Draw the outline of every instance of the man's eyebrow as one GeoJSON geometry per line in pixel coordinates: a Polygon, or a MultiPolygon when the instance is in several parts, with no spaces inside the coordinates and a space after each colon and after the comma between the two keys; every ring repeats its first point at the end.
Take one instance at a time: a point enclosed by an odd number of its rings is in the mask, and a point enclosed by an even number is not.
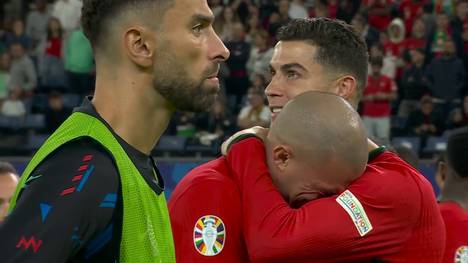
{"type": "Polygon", "coordinates": [[[212,15],[198,14],[196,14],[192,16],[192,21],[195,22],[199,22],[203,23],[212,24],[214,21],[214,16],[212,15]]]}
{"type": "Polygon", "coordinates": [[[293,69],[299,69],[303,71],[307,72],[307,69],[305,67],[298,63],[287,63],[289,64],[285,64],[280,67],[281,70],[283,71],[287,71],[293,69]]]}

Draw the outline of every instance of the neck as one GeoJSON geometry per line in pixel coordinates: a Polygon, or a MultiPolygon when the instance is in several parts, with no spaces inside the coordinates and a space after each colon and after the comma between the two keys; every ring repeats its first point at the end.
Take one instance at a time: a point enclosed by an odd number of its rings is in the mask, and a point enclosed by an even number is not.
{"type": "Polygon", "coordinates": [[[167,127],[173,112],[173,110],[169,103],[158,93],[154,90],[151,77],[141,73],[127,71],[106,65],[98,65],[97,70],[98,74],[96,80],[96,91],[92,102],[98,112],[102,117],[120,137],[133,147],[142,152],[149,155],[152,150],[167,127]],[[113,71],[108,70],[109,67],[113,71]]]}
{"type": "Polygon", "coordinates": [[[440,201],[453,201],[457,203],[466,211],[468,211],[468,192],[465,190],[468,189],[468,180],[457,180],[457,182],[451,182],[453,183],[446,182],[445,186],[440,196],[440,201]]]}
{"type": "Polygon", "coordinates": [[[416,62],[415,65],[416,67],[421,68],[423,66],[423,62],[416,62]]]}

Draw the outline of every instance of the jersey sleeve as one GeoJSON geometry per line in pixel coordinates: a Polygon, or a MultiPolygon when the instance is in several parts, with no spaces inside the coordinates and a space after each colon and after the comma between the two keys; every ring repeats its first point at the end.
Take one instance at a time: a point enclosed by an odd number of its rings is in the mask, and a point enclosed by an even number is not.
{"type": "Polygon", "coordinates": [[[35,169],[22,189],[15,208],[0,227],[0,248],[3,262],[45,263],[66,262],[76,255],[83,255],[84,259],[90,258],[110,241],[112,230],[112,220],[119,186],[118,173],[111,158],[105,151],[95,147],[89,147],[90,144],[74,142],[63,146],[45,160],[35,169]]]}
{"type": "Polygon", "coordinates": [[[229,177],[203,168],[203,165],[197,171],[189,173],[186,177],[190,177],[196,173],[200,178],[192,181],[188,184],[184,184],[184,180],[177,186],[168,204],[176,252],[177,262],[188,263],[210,263],[225,262],[229,263],[244,262],[245,254],[246,249],[242,238],[241,225],[241,217],[240,196],[237,187],[229,177]],[[216,233],[217,235],[215,249],[208,249],[206,237],[204,238],[205,222],[212,220],[217,221],[216,233]],[[209,173],[215,173],[214,176],[220,178],[209,178],[209,173]]]}
{"type": "Polygon", "coordinates": [[[395,252],[398,248],[396,235],[406,236],[408,227],[397,225],[393,219],[385,216],[386,207],[378,203],[371,205],[359,200],[360,196],[346,192],[348,196],[333,196],[311,201],[298,209],[291,208],[283,199],[271,181],[266,163],[266,157],[263,145],[258,138],[249,138],[233,145],[228,155],[228,162],[231,170],[231,174],[240,187],[244,218],[243,229],[250,260],[254,262],[309,262],[312,258],[315,262],[328,261],[338,262],[352,260],[374,259],[379,255],[395,252]],[[376,224],[380,221],[393,227],[393,231],[376,224]]]}

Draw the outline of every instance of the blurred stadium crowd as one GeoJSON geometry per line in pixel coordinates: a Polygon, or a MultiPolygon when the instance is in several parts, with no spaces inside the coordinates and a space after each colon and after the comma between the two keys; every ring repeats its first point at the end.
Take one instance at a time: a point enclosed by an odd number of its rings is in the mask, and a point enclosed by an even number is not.
{"type": "MultiPolygon", "coordinates": [[[[451,129],[468,125],[467,69],[468,65],[468,0],[212,0],[208,0],[216,18],[214,27],[231,52],[231,57],[221,68],[222,93],[209,113],[177,113],[154,153],[178,156],[213,156],[218,153],[220,141],[238,130],[255,125],[269,126],[270,111],[265,100],[264,90],[270,78],[269,62],[272,58],[276,31],[293,18],[326,17],[341,19],[351,24],[366,39],[370,56],[368,85],[364,92],[360,111],[371,137],[383,144],[409,148],[423,158],[430,158],[433,154],[445,149],[446,139],[451,129]]],[[[91,46],[79,27],[81,0],[47,0],[2,0],[0,7],[0,156],[31,155],[85,97],[93,92],[94,68],[91,46]]]]}

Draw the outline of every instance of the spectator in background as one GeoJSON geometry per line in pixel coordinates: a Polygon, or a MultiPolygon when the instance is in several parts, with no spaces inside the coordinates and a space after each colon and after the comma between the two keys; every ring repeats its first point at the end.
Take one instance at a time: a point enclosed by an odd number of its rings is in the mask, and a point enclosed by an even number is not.
{"type": "Polygon", "coordinates": [[[261,126],[267,128],[270,122],[270,112],[269,108],[265,103],[264,90],[260,89],[250,88],[248,92],[248,104],[242,108],[239,114],[237,119],[237,123],[239,128],[244,129],[249,128],[255,126],[261,126]]]}
{"type": "Polygon", "coordinates": [[[66,39],[70,33],[76,29],[79,25],[81,15],[82,1],[78,0],[57,0],[53,7],[52,16],[58,18],[65,32],[66,39]]]}
{"type": "MultiPolygon", "coordinates": [[[[377,43],[370,47],[370,58],[382,58],[383,62],[383,65],[381,70],[380,73],[385,76],[393,80],[395,79],[397,70],[397,58],[390,52],[385,52],[384,46],[380,43],[377,43]]],[[[368,73],[372,71],[370,64],[369,65],[368,73]]]]}
{"type": "Polygon", "coordinates": [[[303,0],[292,0],[292,2],[290,4],[288,13],[290,18],[294,19],[299,18],[308,18],[309,16],[308,12],[303,0]]]}
{"type": "Polygon", "coordinates": [[[405,26],[407,34],[409,36],[412,32],[412,28],[413,30],[415,20],[422,15],[423,11],[423,7],[425,0],[402,0],[399,5],[398,10],[404,21],[405,26]]]}
{"type": "MultiPolygon", "coordinates": [[[[261,26],[260,22],[261,22],[259,17],[258,14],[253,14],[255,15],[251,15],[247,18],[246,31],[247,34],[245,40],[250,43],[251,43],[254,41],[254,37],[256,36],[259,31],[264,31],[264,30],[261,26]]],[[[267,40],[270,41],[270,39],[267,40]]]]}
{"type": "Polygon", "coordinates": [[[217,17],[221,15],[223,11],[223,5],[222,0],[208,0],[208,3],[215,17],[217,17]]]}
{"type": "Polygon", "coordinates": [[[51,134],[71,115],[72,110],[65,107],[62,95],[58,92],[53,91],[49,94],[48,99],[48,106],[45,113],[45,118],[47,133],[51,134]]]}
{"type": "Polygon", "coordinates": [[[351,22],[355,29],[361,36],[366,41],[367,47],[371,47],[376,43],[378,43],[380,38],[379,35],[379,31],[376,29],[370,26],[367,22],[367,17],[360,13],[359,13],[354,16],[354,17],[351,22]]]}
{"type": "Polygon", "coordinates": [[[370,62],[371,66],[371,74],[368,78],[367,85],[364,91],[362,102],[362,118],[370,138],[375,139],[379,142],[384,144],[389,142],[390,132],[391,101],[395,100],[397,96],[397,89],[394,81],[380,73],[383,65],[383,59],[380,57],[373,57],[370,62]]]}
{"type": "Polygon", "coordinates": [[[368,15],[369,26],[370,25],[380,31],[384,31],[387,27],[391,21],[391,12],[393,0],[364,0],[362,3],[362,12],[368,15]]]}
{"type": "Polygon", "coordinates": [[[430,53],[431,57],[435,57],[436,58],[442,56],[444,52],[445,48],[445,42],[451,38],[453,32],[450,26],[449,15],[443,12],[436,15],[436,26],[433,31],[428,34],[429,38],[429,45],[430,53]]]}
{"type": "Polygon", "coordinates": [[[16,170],[10,163],[4,162],[0,162],[0,226],[7,214],[10,201],[13,195],[15,190],[18,183],[18,174],[16,170]]]}
{"type": "Polygon", "coordinates": [[[426,26],[423,20],[421,19],[415,19],[413,25],[412,30],[410,36],[404,40],[404,46],[405,50],[418,49],[426,50],[427,41],[426,26]]]}
{"type": "Polygon", "coordinates": [[[250,55],[246,65],[247,70],[249,75],[250,81],[253,81],[254,75],[259,74],[265,76],[269,75],[269,64],[271,59],[273,55],[273,49],[269,44],[269,36],[267,32],[262,30],[257,32],[257,33],[254,37],[253,45],[251,49],[250,55]]]}
{"type": "Polygon", "coordinates": [[[82,95],[87,95],[92,92],[94,85],[93,75],[94,71],[94,63],[92,47],[89,41],[84,34],[80,27],[72,32],[66,41],[64,63],[65,61],[65,68],[68,78],[68,82],[71,88],[72,92],[82,95]]]}
{"type": "Polygon", "coordinates": [[[0,55],[0,107],[3,101],[3,100],[7,98],[8,96],[10,84],[10,71],[11,59],[9,54],[8,53],[4,53],[0,55]]]}
{"type": "Polygon", "coordinates": [[[420,49],[414,49],[410,51],[411,60],[410,64],[404,71],[401,79],[401,83],[400,88],[401,88],[402,100],[399,107],[398,115],[401,117],[408,117],[410,113],[417,109],[419,106],[419,102],[424,94],[428,93],[427,85],[427,81],[425,73],[425,55],[424,50],[420,49]]]}
{"type": "Polygon", "coordinates": [[[29,13],[26,20],[26,33],[31,39],[31,48],[34,50],[47,35],[47,26],[51,17],[50,13],[48,9],[46,0],[35,0],[35,4],[36,8],[29,13]]]}
{"type": "Polygon", "coordinates": [[[18,43],[13,43],[10,48],[11,51],[12,61],[10,72],[11,82],[11,87],[21,87],[26,94],[24,94],[28,97],[32,96],[33,92],[37,86],[37,76],[36,69],[32,60],[26,52],[22,44],[18,43]]]}
{"type": "Polygon", "coordinates": [[[230,113],[226,108],[225,104],[222,100],[218,98],[213,105],[212,109],[208,112],[200,114],[197,120],[197,130],[201,132],[205,132],[216,136],[210,137],[213,139],[219,139],[223,140],[229,136],[234,132],[235,127],[235,121],[232,117],[230,113]]]}
{"type": "Polygon", "coordinates": [[[440,115],[440,114],[434,111],[434,105],[431,97],[425,95],[420,102],[420,109],[413,112],[409,115],[407,122],[407,130],[409,135],[418,136],[421,138],[421,149],[423,149],[428,136],[436,136],[441,134],[444,128],[444,119],[440,115]]]}
{"type": "Polygon", "coordinates": [[[444,43],[443,56],[433,59],[427,70],[427,76],[430,90],[434,98],[438,108],[437,111],[440,111],[445,118],[451,110],[459,103],[465,81],[465,69],[462,60],[456,56],[455,44],[451,39],[447,39],[444,43]]]}
{"type": "Polygon", "coordinates": [[[455,15],[451,21],[451,27],[455,33],[461,34],[463,30],[463,26],[466,21],[467,23],[468,17],[468,0],[460,0],[456,2],[456,9],[455,15]]]}
{"type": "Polygon", "coordinates": [[[235,15],[235,14],[232,8],[226,5],[223,9],[222,14],[218,16],[215,18],[215,22],[213,26],[216,32],[219,36],[223,42],[228,42],[232,40],[233,38],[233,25],[241,20],[235,15]]]}
{"type": "Polygon", "coordinates": [[[353,18],[357,12],[360,6],[360,0],[342,0],[338,1],[337,19],[342,20],[349,24],[351,24],[353,18]]]}
{"type": "Polygon", "coordinates": [[[17,43],[21,44],[25,50],[29,51],[31,47],[31,41],[30,37],[26,34],[23,21],[20,19],[18,19],[13,22],[12,32],[6,36],[6,43],[7,47],[11,47],[12,44],[17,43]]]}
{"type": "Polygon", "coordinates": [[[244,27],[241,22],[237,22],[233,24],[233,37],[232,41],[226,43],[226,46],[229,50],[231,55],[229,59],[226,63],[230,71],[230,75],[226,82],[227,94],[229,96],[236,96],[236,105],[240,105],[242,98],[246,93],[246,91],[249,86],[249,80],[246,67],[247,62],[249,58],[251,47],[244,39],[245,35],[244,27]]]}
{"type": "Polygon", "coordinates": [[[66,76],[62,59],[63,49],[63,30],[59,20],[56,18],[51,18],[47,26],[47,34],[46,38],[42,40],[40,47],[41,51],[41,55],[39,57],[39,70],[41,82],[41,86],[48,90],[53,89],[64,89],[67,87],[66,76]]]}
{"type": "Polygon", "coordinates": [[[24,102],[21,100],[22,96],[22,89],[18,87],[16,87],[12,89],[11,88],[8,99],[4,101],[0,112],[3,116],[10,117],[15,117],[20,118],[25,117],[26,113],[26,108],[24,102]]]}
{"type": "Polygon", "coordinates": [[[465,95],[461,106],[455,109],[450,113],[449,117],[448,128],[450,129],[459,128],[463,127],[468,126],[468,95],[465,95]]]}

